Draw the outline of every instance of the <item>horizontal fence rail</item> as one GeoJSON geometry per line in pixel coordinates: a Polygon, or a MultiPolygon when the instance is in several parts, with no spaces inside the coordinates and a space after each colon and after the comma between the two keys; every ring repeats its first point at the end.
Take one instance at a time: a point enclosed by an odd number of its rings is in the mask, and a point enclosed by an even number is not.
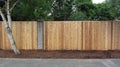
{"type": "Polygon", "coordinates": [[[120,22],[114,21],[45,21],[44,24],[44,50],[120,50],[120,22]]]}
{"type": "MultiPolygon", "coordinates": [[[[19,49],[37,49],[37,22],[33,21],[15,21],[17,22],[12,22],[12,31],[16,44],[19,49]]],[[[5,28],[4,27],[4,23],[2,22],[0,22],[0,48],[3,49],[7,49],[5,50],[10,49],[11,49],[10,43],[6,34],[5,28]]]]}

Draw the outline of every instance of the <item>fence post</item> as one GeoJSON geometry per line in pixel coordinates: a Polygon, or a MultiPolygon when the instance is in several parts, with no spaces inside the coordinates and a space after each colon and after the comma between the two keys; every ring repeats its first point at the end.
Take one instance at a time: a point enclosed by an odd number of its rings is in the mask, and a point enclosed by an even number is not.
{"type": "Polygon", "coordinates": [[[38,49],[43,49],[43,21],[37,21],[37,26],[38,24],[37,28],[38,26],[38,49]]]}

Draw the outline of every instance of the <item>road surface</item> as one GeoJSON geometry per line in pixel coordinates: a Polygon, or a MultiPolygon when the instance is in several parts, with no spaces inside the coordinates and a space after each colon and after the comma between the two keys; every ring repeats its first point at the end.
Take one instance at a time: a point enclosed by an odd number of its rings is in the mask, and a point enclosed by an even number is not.
{"type": "Polygon", "coordinates": [[[0,58],[0,67],[120,67],[120,59],[17,59],[11,58],[13,59],[5,58],[0,58]]]}

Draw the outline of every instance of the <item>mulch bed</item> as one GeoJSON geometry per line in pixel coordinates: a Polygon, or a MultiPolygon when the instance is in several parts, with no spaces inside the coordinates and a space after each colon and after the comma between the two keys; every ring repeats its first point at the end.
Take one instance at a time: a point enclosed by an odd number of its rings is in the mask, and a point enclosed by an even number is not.
{"type": "Polygon", "coordinates": [[[99,59],[114,58],[120,58],[120,50],[113,50],[115,51],[110,50],[106,51],[94,51],[96,50],[92,51],[85,51],[71,50],[61,50],[63,51],[59,50],[48,51],[46,50],[21,50],[20,49],[21,53],[20,55],[15,55],[13,51],[11,50],[0,50],[0,58],[40,58],[44,59],[42,58],[51,59],[91,59],[91,58],[95,59],[99,59]]]}

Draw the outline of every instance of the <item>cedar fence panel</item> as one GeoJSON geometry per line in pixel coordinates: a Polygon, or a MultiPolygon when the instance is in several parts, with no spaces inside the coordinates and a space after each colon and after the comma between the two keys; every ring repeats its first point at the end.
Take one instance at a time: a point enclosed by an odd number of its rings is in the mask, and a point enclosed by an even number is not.
{"type": "Polygon", "coordinates": [[[104,21],[45,21],[44,24],[44,49],[47,50],[113,50],[120,49],[120,30],[119,32],[120,26],[120,22],[104,21]]]}
{"type": "MultiPolygon", "coordinates": [[[[120,50],[120,22],[110,21],[45,21],[44,24],[44,50],[120,50]]],[[[37,49],[37,45],[38,41],[37,42],[38,37],[37,30],[37,22],[29,21],[30,22],[22,21],[17,21],[12,23],[12,29],[13,35],[15,39],[17,46],[20,49],[37,49]]],[[[5,31],[3,26],[5,25],[2,23],[0,23],[0,49],[11,49],[10,43],[9,42],[5,31]]]]}
{"type": "Polygon", "coordinates": [[[113,28],[112,37],[113,35],[112,40],[112,50],[120,50],[120,22],[115,22],[111,24],[113,24],[113,28]]]}
{"type": "MultiPolygon", "coordinates": [[[[16,44],[19,49],[37,49],[37,22],[31,21],[14,21],[16,22],[12,22],[12,30],[13,34],[16,44]]],[[[11,49],[10,43],[6,34],[5,28],[4,27],[4,23],[0,23],[0,35],[1,39],[0,37],[0,43],[1,49],[7,49],[5,50],[11,49]]]]}
{"type": "Polygon", "coordinates": [[[103,21],[105,22],[99,21],[95,21],[97,22],[83,22],[83,49],[86,50],[110,50],[111,48],[111,22],[107,22],[103,21]]]}
{"type": "Polygon", "coordinates": [[[0,50],[2,46],[2,24],[0,22],[0,50]]]}

